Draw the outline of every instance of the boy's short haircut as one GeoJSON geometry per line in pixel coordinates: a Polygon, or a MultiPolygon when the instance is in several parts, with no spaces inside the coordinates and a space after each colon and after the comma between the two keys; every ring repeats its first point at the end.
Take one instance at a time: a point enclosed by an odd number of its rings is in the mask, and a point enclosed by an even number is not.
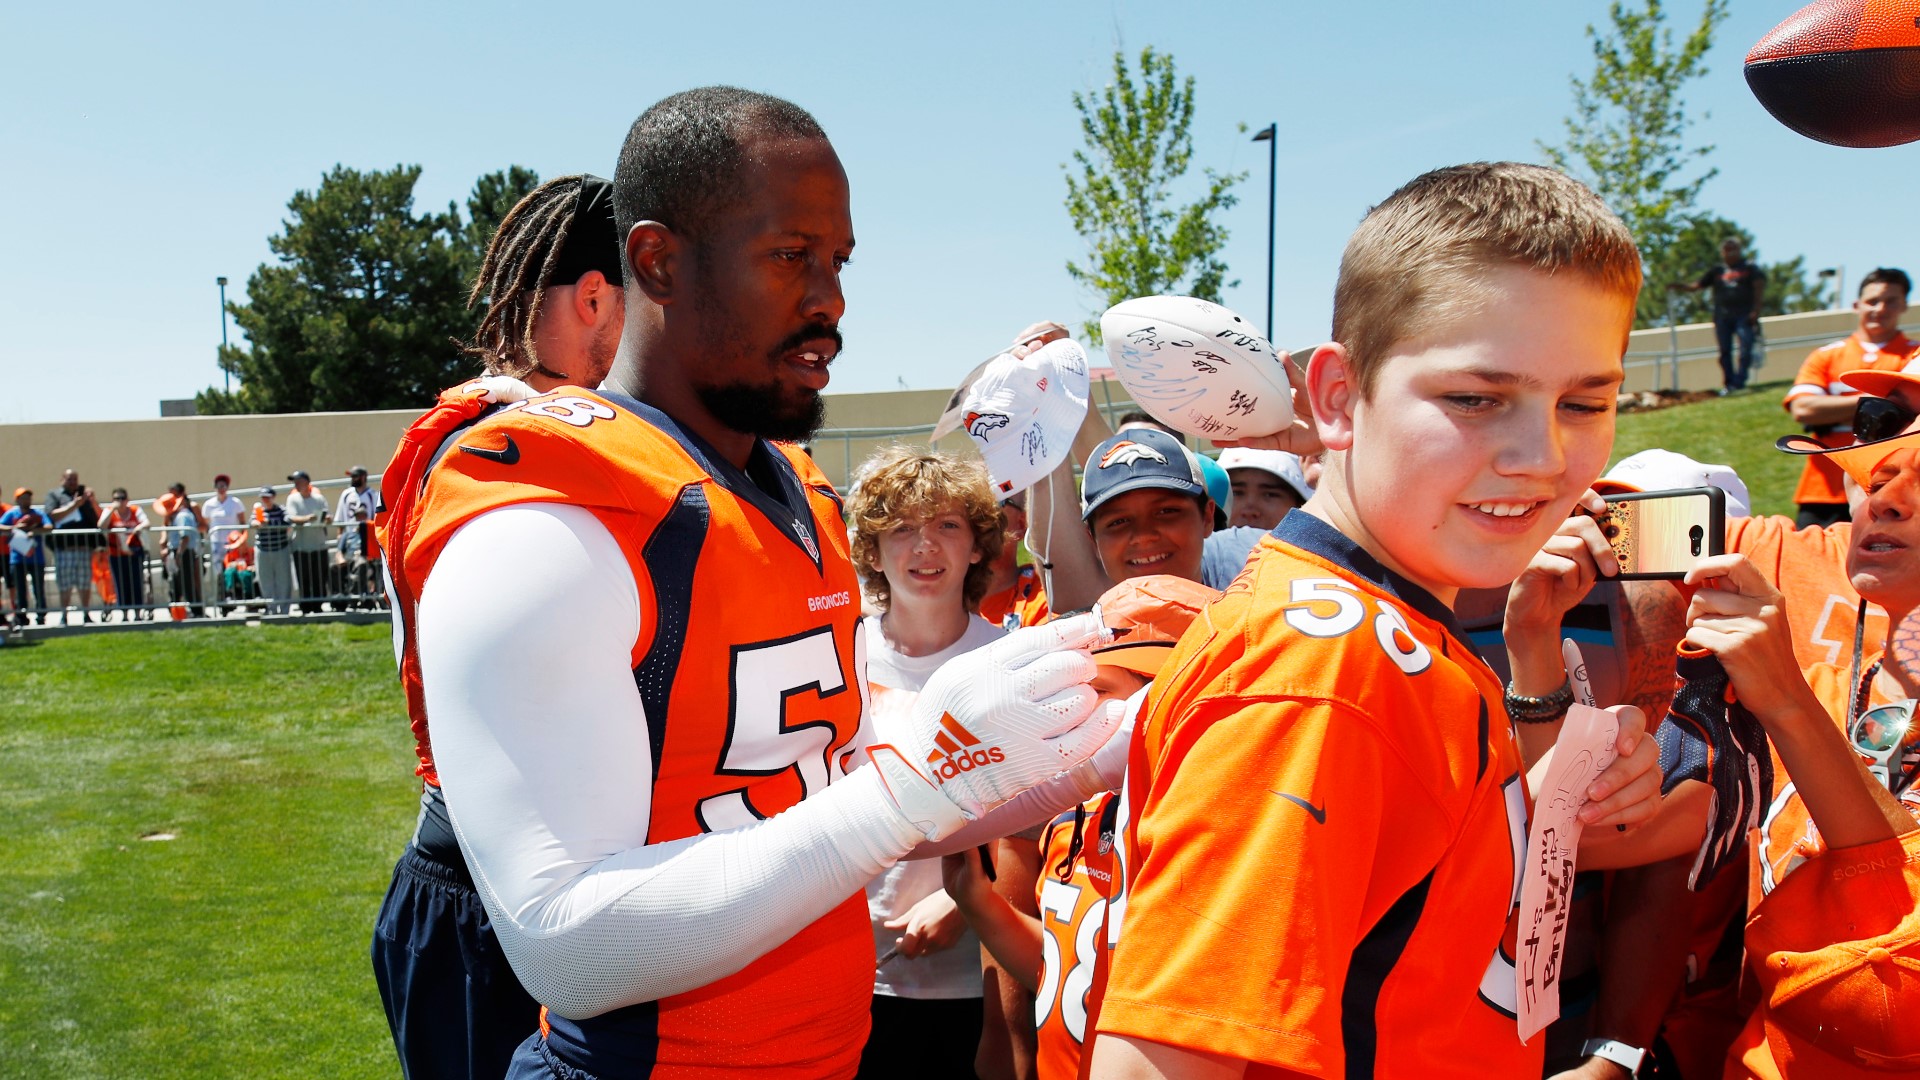
{"type": "Polygon", "coordinates": [[[987,471],[981,462],[910,446],[898,446],[881,450],[860,467],[858,484],[847,506],[853,563],[860,570],[866,595],[883,612],[890,606],[891,590],[885,575],[871,569],[877,563],[881,536],[899,524],[927,519],[950,503],[957,503],[973,534],[973,549],[981,558],[967,568],[962,596],[968,612],[977,611],[993,575],[991,564],[1008,542],[1004,515],[992,493],[987,471]]]}
{"type": "Polygon", "coordinates": [[[1641,257],[1625,224],[1589,188],[1562,173],[1546,167],[1509,162],[1480,162],[1433,170],[1410,181],[1369,212],[1345,247],[1335,292],[1332,337],[1345,346],[1362,393],[1370,398],[1380,363],[1394,345],[1436,331],[1448,321],[1476,309],[1481,299],[1476,285],[1489,270],[1507,266],[1550,274],[1573,271],[1621,298],[1627,318],[1622,343],[1642,281],[1641,257]]]}
{"type": "Polygon", "coordinates": [[[1908,274],[1901,269],[1882,267],[1871,271],[1862,278],[1856,292],[1856,298],[1863,294],[1866,288],[1875,284],[1887,284],[1899,289],[1903,297],[1911,297],[1911,280],[1908,274]]]}

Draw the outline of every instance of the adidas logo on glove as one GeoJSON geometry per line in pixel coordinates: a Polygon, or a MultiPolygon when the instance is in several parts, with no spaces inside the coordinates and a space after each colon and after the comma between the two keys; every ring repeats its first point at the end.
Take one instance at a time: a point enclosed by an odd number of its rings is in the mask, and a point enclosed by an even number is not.
{"type": "Polygon", "coordinates": [[[929,754],[926,760],[928,771],[938,779],[951,779],[977,768],[1005,761],[1005,754],[998,746],[974,750],[982,742],[949,714],[943,714],[934,742],[936,749],[929,754]]]}

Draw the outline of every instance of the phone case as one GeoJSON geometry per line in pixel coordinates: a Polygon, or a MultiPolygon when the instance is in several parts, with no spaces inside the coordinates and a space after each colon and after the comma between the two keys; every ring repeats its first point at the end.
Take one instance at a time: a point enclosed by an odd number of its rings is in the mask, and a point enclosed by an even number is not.
{"type": "Polygon", "coordinates": [[[1598,519],[1602,531],[1614,548],[1623,568],[1616,580],[1681,580],[1691,567],[1645,571],[1626,569],[1636,564],[1635,551],[1659,540],[1669,539],[1694,550],[1693,560],[1725,553],[1725,494],[1720,488],[1702,487],[1605,495],[1610,511],[1598,519]],[[1614,507],[1619,504],[1703,497],[1707,500],[1708,515],[1698,547],[1677,537],[1640,535],[1659,526],[1646,515],[1615,513],[1614,507]]]}

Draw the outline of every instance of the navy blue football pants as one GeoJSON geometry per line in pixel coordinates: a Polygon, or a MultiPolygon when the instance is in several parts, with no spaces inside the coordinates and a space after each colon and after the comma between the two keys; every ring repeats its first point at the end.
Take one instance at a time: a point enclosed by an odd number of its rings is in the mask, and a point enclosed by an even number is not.
{"type": "Polygon", "coordinates": [[[539,1007],[512,973],[456,847],[449,860],[411,844],[399,860],[377,920],[371,948],[373,968],[404,1076],[411,1080],[496,1080],[505,1075],[515,1048],[538,1028],[539,1007]]]}

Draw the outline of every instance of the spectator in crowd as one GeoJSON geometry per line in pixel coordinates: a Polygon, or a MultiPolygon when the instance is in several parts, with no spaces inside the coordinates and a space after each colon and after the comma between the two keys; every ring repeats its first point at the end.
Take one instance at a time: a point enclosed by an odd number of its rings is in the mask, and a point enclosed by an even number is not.
{"type": "Polygon", "coordinates": [[[328,506],[325,497],[312,488],[310,476],[305,470],[297,470],[287,476],[294,486],[286,498],[285,512],[291,527],[290,549],[303,614],[314,614],[322,609],[322,599],[329,594],[329,559],[326,523],[328,506]]]}
{"type": "MultiPolygon", "coordinates": [[[[1011,837],[997,845],[997,881],[990,881],[973,852],[944,857],[944,885],[994,959],[1036,999],[1029,999],[1037,1029],[1036,1080],[1070,1080],[1077,1076],[1087,1028],[1087,996],[1105,938],[1104,923],[1115,889],[1118,795],[1107,791],[1056,817],[1037,837],[1011,837]],[[1020,890],[1011,901],[1005,894],[1008,884],[1020,890]]],[[[1117,632],[1115,643],[1092,651],[1100,672],[1091,685],[1103,700],[1124,700],[1150,683],[1190,623],[1219,593],[1196,582],[1169,576],[1132,577],[1101,596],[1099,606],[1106,624],[1117,632]]]]}
{"type": "Polygon", "coordinates": [[[1223,451],[1219,459],[1231,482],[1231,525],[1271,530],[1292,510],[1301,506],[1311,497],[1312,489],[1307,483],[1299,457],[1283,451],[1233,447],[1223,451]]]}
{"type": "Polygon", "coordinates": [[[1134,577],[1165,574],[1201,581],[1205,539],[1211,534],[1214,505],[1205,488],[1203,472],[1192,454],[1173,436],[1156,428],[1144,426],[1125,430],[1100,443],[1086,461],[1081,510],[1104,572],[1114,582],[1134,577]]]}
{"type": "Polygon", "coordinates": [[[1744,388],[1752,368],[1766,281],[1764,270],[1746,261],[1741,240],[1729,236],[1721,244],[1722,263],[1705,271],[1697,281],[1689,283],[1671,283],[1668,288],[1677,291],[1696,292],[1710,288],[1713,318],[1723,378],[1722,395],[1744,388]],[[1734,359],[1733,345],[1737,338],[1739,349],[1737,365],[1734,359]]]}
{"type": "Polygon", "coordinates": [[[368,555],[368,509],[365,504],[357,502],[347,508],[353,517],[340,532],[337,542],[335,562],[341,573],[341,592],[350,599],[344,602],[348,608],[361,607],[372,588],[372,563],[368,555]]]}
{"type": "Polygon", "coordinates": [[[1038,624],[1047,618],[1048,610],[1044,588],[1038,570],[1031,563],[1023,564],[1018,561],[1020,538],[1025,535],[1028,522],[1026,508],[1028,493],[1023,491],[1010,496],[1000,505],[1006,524],[1006,541],[1001,551],[989,562],[990,576],[987,593],[978,612],[988,621],[1007,629],[1038,624]]]}
{"type": "Polygon", "coordinates": [[[45,517],[58,535],[49,538],[48,543],[54,554],[56,584],[59,595],[61,625],[67,625],[67,611],[75,591],[79,593],[80,618],[84,624],[92,621],[88,610],[92,601],[92,553],[100,544],[98,504],[93,491],[81,483],[76,470],[64,471],[62,480],[47,497],[45,517]]]}
{"type": "MultiPolygon", "coordinates": [[[[879,615],[864,618],[860,630],[866,644],[870,719],[910,707],[928,678],[948,659],[988,644],[1006,632],[976,614],[991,576],[991,560],[1005,548],[1004,518],[994,502],[983,466],[926,450],[901,448],[884,452],[862,472],[862,483],[848,506],[854,563],[865,570],[864,589],[879,615]]],[[[901,1060],[915,1060],[921,1076],[969,1079],[983,1022],[979,942],[942,886],[940,865],[932,860],[899,862],[866,887],[877,955],[886,958],[876,969],[871,1034],[861,1060],[861,1078],[896,1076],[901,1060]]]]}
{"type": "Polygon", "coordinates": [[[223,473],[214,478],[215,492],[202,504],[202,516],[207,528],[209,548],[208,566],[210,601],[217,611],[224,613],[229,598],[224,591],[227,547],[235,538],[244,540],[245,508],[241,501],[229,493],[231,478],[223,473]]]}
{"type": "Polygon", "coordinates": [[[278,504],[275,490],[271,485],[260,489],[259,500],[251,511],[254,528],[255,565],[260,593],[268,602],[267,613],[273,615],[287,614],[293,590],[293,559],[289,541],[286,510],[278,504]]]}
{"type": "MultiPolygon", "coordinates": [[[[351,530],[358,533],[353,547],[358,557],[370,566],[374,549],[370,524],[380,511],[378,491],[368,484],[368,470],[362,466],[356,466],[348,471],[349,486],[342,491],[335,508],[333,520],[344,532],[351,530]]],[[[352,587],[346,578],[352,569],[350,558],[345,557],[346,545],[339,544],[335,564],[338,575],[335,582],[336,592],[358,595],[365,590],[352,587]]],[[[358,599],[349,602],[349,606],[358,607],[358,599]]]]}
{"type": "MultiPolygon", "coordinates": [[[[125,488],[114,488],[103,521],[115,599],[114,609],[121,613],[122,622],[146,618],[149,614],[145,608],[144,587],[146,564],[145,531],[150,525],[144,509],[130,502],[125,488]]],[[[103,616],[103,621],[111,616],[111,610],[103,616]]]]}
{"type": "Polygon", "coordinates": [[[162,532],[161,555],[169,586],[169,603],[186,609],[195,618],[204,616],[201,552],[201,532],[204,526],[199,510],[187,496],[184,483],[175,482],[168,491],[174,497],[167,501],[170,515],[163,523],[168,527],[162,532]]]}
{"type": "Polygon", "coordinates": [[[365,511],[365,520],[371,520],[377,513],[379,508],[377,491],[368,485],[368,470],[362,466],[354,466],[347,474],[350,482],[348,487],[343,489],[335,509],[334,522],[340,525],[345,525],[362,518],[357,518],[354,510],[357,506],[365,511]]]}
{"type": "Polygon", "coordinates": [[[8,540],[7,567],[14,600],[14,622],[16,626],[27,626],[26,603],[30,590],[33,598],[33,611],[36,623],[43,626],[46,622],[47,604],[45,577],[45,533],[49,530],[46,518],[33,507],[31,489],[19,488],[14,491],[14,505],[0,515],[0,530],[4,530],[8,540]]]}
{"type": "MultiPolygon", "coordinates": [[[[1920,351],[1920,346],[1900,332],[1900,320],[1907,311],[1911,280],[1903,270],[1879,267],[1862,277],[1854,306],[1858,321],[1856,329],[1846,338],[1814,350],[1803,363],[1783,403],[1796,422],[1825,447],[1845,447],[1854,441],[1853,428],[1859,393],[1840,378],[1850,371],[1868,370],[1901,371],[1920,351]]],[[[1797,524],[1802,527],[1832,525],[1849,517],[1841,470],[1822,455],[1808,456],[1793,498],[1799,509],[1797,524]]]]}
{"type": "Polygon", "coordinates": [[[226,538],[221,571],[222,594],[233,607],[238,608],[258,595],[257,581],[254,569],[254,551],[249,532],[244,529],[233,529],[226,538]]]}

